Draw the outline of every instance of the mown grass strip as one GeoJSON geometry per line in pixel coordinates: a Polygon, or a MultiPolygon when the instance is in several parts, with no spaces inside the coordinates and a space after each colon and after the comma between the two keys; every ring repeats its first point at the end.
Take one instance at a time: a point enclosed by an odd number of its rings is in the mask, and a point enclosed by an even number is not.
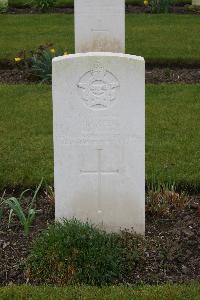
{"type": "MultiPolygon", "coordinates": [[[[200,111],[200,85],[147,85],[146,90],[146,175],[147,183],[172,183],[175,181],[178,186],[187,189],[191,189],[196,192],[200,190],[200,148],[199,144],[200,138],[200,123],[199,119],[200,111]]],[[[0,120],[0,189],[7,187],[21,186],[23,188],[38,185],[42,177],[49,183],[53,184],[53,153],[52,130],[52,109],[51,90],[50,86],[32,85],[0,85],[0,105],[1,109],[0,120]]]]}
{"type": "Polygon", "coordinates": [[[102,288],[92,287],[65,287],[61,288],[51,287],[45,286],[47,287],[15,286],[0,288],[0,295],[2,300],[8,300],[12,299],[19,300],[23,299],[26,300],[30,299],[35,300],[41,299],[46,300],[66,300],[87,300],[91,299],[100,300],[104,299],[105,300],[110,299],[115,300],[119,299],[128,300],[175,300],[173,299],[180,300],[198,300],[200,292],[200,285],[197,283],[187,285],[174,285],[152,286],[143,286],[135,288],[119,287],[106,287],[102,288]]]}
{"type": "MultiPolygon", "coordinates": [[[[199,33],[200,25],[200,18],[196,15],[186,15],[164,14],[160,15],[134,14],[128,14],[126,17],[126,52],[134,55],[144,56],[148,63],[171,64],[191,64],[200,63],[200,37],[199,33]]],[[[0,22],[0,60],[5,59],[14,59],[18,52],[24,49],[29,51],[37,48],[40,44],[53,43],[56,48],[67,48],[69,53],[74,53],[74,34],[73,15],[57,14],[32,15],[1,15],[0,22]]]]}
{"type": "Polygon", "coordinates": [[[146,170],[147,182],[166,183],[171,183],[175,182],[180,188],[184,189],[200,190],[200,148],[199,144],[200,136],[200,85],[167,85],[163,84],[159,86],[153,85],[148,85],[146,91],[146,170]]]}

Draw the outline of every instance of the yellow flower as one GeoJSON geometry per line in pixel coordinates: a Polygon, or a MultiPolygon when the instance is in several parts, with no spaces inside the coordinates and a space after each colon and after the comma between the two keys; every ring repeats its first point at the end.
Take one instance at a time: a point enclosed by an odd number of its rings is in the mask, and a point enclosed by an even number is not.
{"type": "Polygon", "coordinates": [[[64,55],[68,55],[68,53],[66,52],[64,52],[64,55]]]}
{"type": "Polygon", "coordinates": [[[17,57],[16,56],[15,61],[16,63],[20,62],[22,59],[23,58],[17,57]]]}
{"type": "Polygon", "coordinates": [[[148,5],[148,1],[146,0],[144,2],[145,7],[146,6],[148,5]]]}
{"type": "Polygon", "coordinates": [[[53,55],[55,53],[55,49],[53,48],[51,48],[50,51],[53,55]]]}

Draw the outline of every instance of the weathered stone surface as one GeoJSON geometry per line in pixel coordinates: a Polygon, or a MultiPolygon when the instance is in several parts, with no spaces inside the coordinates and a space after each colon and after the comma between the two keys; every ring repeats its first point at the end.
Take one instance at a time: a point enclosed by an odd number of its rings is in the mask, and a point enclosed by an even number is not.
{"type": "Polygon", "coordinates": [[[53,95],[54,129],[55,175],[56,218],[76,218],[84,221],[88,220],[93,223],[98,224],[109,231],[118,231],[122,228],[131,228],[140,233],[144,233],[145,219],[145,118],[144,84],[145,74],[145,67],[143,58],[129,55],[100,52],[96,53],[78,54],[55,58],[53,62],[53,95]]]}
{"type": "Polygon", "coordinates": [[[125,0],[75,0],[75,45],[76,53],[91,52],[99,51],[102,52],[112,52],[125,53],[125,0]]]}

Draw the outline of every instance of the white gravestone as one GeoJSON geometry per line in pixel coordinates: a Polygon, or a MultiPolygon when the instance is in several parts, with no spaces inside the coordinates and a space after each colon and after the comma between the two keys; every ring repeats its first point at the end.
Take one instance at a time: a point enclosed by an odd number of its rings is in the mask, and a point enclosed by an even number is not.
{"type": "Polygon", "coordinates": [[[76,53],[93,52],[110,52],[125,53],[125,0],[75,0],[75,49],[76,53]]]}
{"type": "Polygon", "coordinates": [[[192,0],[192,5],[199,5],[200,7],[200,0],[192,0]]]}
{"type": "Polygon", "coordinates": [[[145,225],[145,100],[145,66],[143,58],[124,54],[106,53],[97,53],[77,54],[53,59],[53,101],[54,123],[54,154],[56,219],[65,218],[74,218],[100,225],[108,231],[117,232],[121,229],[132,228],[139,233],[144,233],[145,225]]]}

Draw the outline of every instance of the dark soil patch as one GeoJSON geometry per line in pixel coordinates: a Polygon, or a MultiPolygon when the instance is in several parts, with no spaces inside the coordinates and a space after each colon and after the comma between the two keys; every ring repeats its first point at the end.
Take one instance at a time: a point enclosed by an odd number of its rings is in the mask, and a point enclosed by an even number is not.
{"type": "MultiPolygon", "coordinates": [[[[181,14],[200,14],[200,10],[190,9],[188,9],[188,5],[181,5],[181,2],[179,5],[175,5],[171,7],[170,8],[170,13],[181,14]]],[[[7,13],[14,14],[25,14],[29,13],[32,14],[41,13],[41,11],[35,8],[31,7],[13,7],[8,9],[7,13]]],[[[127,5],[126,8],[126,13],[151,13],[150,8],[150,7],[130,5],[127,5]]],[[[72,7],[55,7],[48,11],[48,12],[55,13],[62,13],[73,14],[74,12],[74,8],[72,7]]]]}
{"type": "Polygon", "coordinates": [[[200,281],[200,202],[200,198],[197,197],[192,200],[190,208],[189,207],[180,213],[175,214],[173,218],[165,219],[151,217],[147,215],[146,232],[146,245],[144,261],[144,267],[143,269],[139,266],[134,270],[129,281],[136,284],[140,281],[146,283],[152,284],[173,283],[187,283],[193,281],[200,281]]]}
{"type": "Polygon", "coordinates": [[[25,260],[29,252],[31,243],[34,238],[44,229],[48,227],[48,224],[52,223],[54,219],[54,208],[50,202],[45,198],[40,198],[37,202],[37,217],[33,225],[29,236],[25,238],[22,228],[17,219],[13,219],[13,222],[8,229],[8,211],[4,212],[4,217],[1,223],[0,220],[0,285],[11,284],[11,283],[20,284],[26,282],[26,277],[23,271],[24,267],[25,260]]]}
{"type": "Polygon", "coordinates": [[[147,67],[145,76],[146,80],[146,83],[157,83],[155,84],[164,83],[200,83],[200,69],[186,68],[148,68],[147,67]]]}
{"type": "MultiPolygon", "coordinates": [[[[181,5],[175,5],[170,7],[169,12],[169,13],[182,14],[200,14],[200,10],[190,9],[189,10],[189,5],[184,5],[179,4],[181,5]]],[[[128,6],[126,10],[127,13],[151,13],[151,11],[150,7],[141,6],[137,6],[129,5],[128,6]]]]}
{"type": "Polygon", "coordinates": [[[0,83],[7,84],[14,84],[27,83],[31,82],[31,80],[27,74],[22,70],[17,69],[13,69],[11,70],[0,70],[0,83]]]}
{"type": "MultiPolygon", "coordinates": [[[[157,84],[162,83],[200,83],[200,69],[186,68],[178,69],[180,68],[148,68],[147,66],[146,73],[146,83],[153,83],[157,84]]],[[[24,71],[20,69],[13,68],[15,69],[0,70],[0,83],[9,84],[14,84],[33,83],[38,82],[37,78],[35,78],[25,71],[24,71]]]]}
{"type": "MultiPolygon", "coordinates": [[[[43,12],[42,12],[38,9],[30,7],[19,7],[21,8],[15,7],[17,8],[13,7],[8,9],[7,13],[12,14],[32,14],[45,13],[43,12]]],[[[50,13],[61,13],[72,14],[74,13],[74,9],[70,7],[57,7],[52,9],[51,9],[47,12],[50,13]]]]}
{"type": "MultiPolygon", "coordinates": [[[[169,282],[178,283],[196,281],[200,281],[200,197],[191,197],[191,201],[187,208],[180,212],[176,212],[171,218],[164,218],[146,215],[146,235],[143,247],[143,259],[138,265],[133,267],[132,273],[124,279],[124,282],[133,284],[146,283],[152,284],[169,282]]],[[[21,284],[26,283],[26,275],[23,270],[23,266],[30,249],[32,240],[44,229],[47,228],[48,224],[54,222],[54,207],[52,203],[49,199],[42,197],[38,200],[37,207],[37,218],[31,229],[31,233],[29,237],[25,239],[22,229],[17,220],[13,220],[12,226],[8,229],[7,225],[8,217],[8,212],[4,212],[4,217],[0,225],[0,285],[15,284],[21,284]]]]}

